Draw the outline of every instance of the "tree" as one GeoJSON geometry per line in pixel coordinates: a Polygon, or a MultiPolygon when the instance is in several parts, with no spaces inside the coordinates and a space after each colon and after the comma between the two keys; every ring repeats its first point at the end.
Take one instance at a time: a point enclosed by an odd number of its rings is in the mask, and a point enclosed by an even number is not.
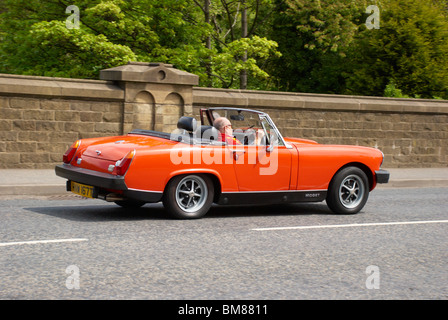
{"type": "Polygon", "coordinates": [[[383,96],[387,94],[425,98],[440,97],[447,97],[448,41],[448,13],[447,0],[385,0],[373,2],[362,1],[322,0],[277,0],[279,12],[273,25],[271,38],[278,42],[282,57],[272,64],[272,69],[268,70],[276,77],[279,90],[293,91],[383,96]],[[379,29],[368,29],[366,25],[370,14],[365,10],[371,5],[376,3],[380,10],[379,29]]]}
{"type": "Polygon", "coordinates": [[[380,29],[374,30],[361,29],[350,54],[351,67],[346,74],[347,78],[347,87],[345,92],[351,94],[373,95],[380,96],[384,94],[386,87],[390,92],[391,85],[400,89],[404,96],[427,98],[439,97],[448,98],[448,24],[447,13],[444,9],[446,4],[442,1],[408,0],[386,0],[381,2],[381,20],[380,29]]]}
{"type": "MultiPolygon", "coordinates": [[[[207,0],[203,3],[193,0],[76,0],[76,7],[79,11],[79,28],[67,28],[66,21],[70,16],[65,11],[74,2],[67,0],[4,0],[0,7],[0,72],[9,73],[82,78],[98,78],[99,70],[124,64],[130,60],[164,62],[171,63],[179,68],[199,75],[201,85],[233,87],[235,78],[240,72],[249,72],[253,77],[266,78],[268,74],[259,67],[259,63],[269,55],[276,54],[275,43],[264,38],[248,33],[246,38],[234,37],[240,17],[240,9],[236,9],[235,18],[230,27],[223,23],[225,14],[233,14],[235,2],[222,0],[222,2],[207,0]],[[241,59],[247,51],[248,59],[241,59]]],[[[268,3],[270,0],[245,0],[257,8],[254,14],[248,14],[248,21],[252,22],[250,31],[254,31],[261,3],[268,3]]]]}
{"type": "Polygon", "coordinates": [[[202,0],[192,0],[203,12],[204,20],[210,27],[205,46],[209,49],[209,54],[206,60],[207,77],[205,81],[208,86],[247,88],[250,82],[263,81],[269,77],[268,73],[261,66],[271,57],[280,56],[277,47],[277,43],[263,36],[266,32],[266,22],[276,9],[271,0],[202,0]]]}
{"type": "Polygon", "coordinates": [[[273,24],[271,39],[278,42],[282,57],[273,64],[273,73],[278,80],[280,90],[327,93],[339,93],[344,87],[344,81],[341,75],[345,67],[344,65],[346,54],[353,40],[366,7],[365,1],[309,0],[278,0],[277,6],[279,11],[273,24]]]}
{"type": "Polygon", "coordinates": [[[337,0],[75,0],[2,0],[0,4],[0,72],[22,74],[98,79],[99,70],[124,64],[130,60],[173,63],[177,68],[199,75],[201,86],[345,94],[371,95],[397,94],[414,97],[448,97],[448,0],[383,0],[379,1],[355,0],[351,1],[337,0]],[[366,29],[367,7],[376,2],[381,12],[380,29],[366,29]],[[79,28],[67,28],[66,21],[71,16],[65,10],[74,3],[79,10],[79,28]]]}
{"type": "Polygon", "coordinates": [[[183,68],[195,71],[200,67],[198,53],[202,48],[202,25],[188,23],[188,16],[196,14],[191,10],[187,0],[154,0],[150,1],[140,0],[101,0],[92,1],[82,0],[76,2],[80,15],[79,29],[65,29],[65,22],[68,17],[65,10],[73,2],[60,0],[30,1],[20,1],[5,0],[6,11],[1,16],[0,29],[5,31],[4,41],[0,45],[0,53],[3,63],[0,71],[5,72],[44,75],[54,75],[70,77],[97,78],[100,69],[124,64],[130,60],[168,62],[178,64],[183,68]]]}

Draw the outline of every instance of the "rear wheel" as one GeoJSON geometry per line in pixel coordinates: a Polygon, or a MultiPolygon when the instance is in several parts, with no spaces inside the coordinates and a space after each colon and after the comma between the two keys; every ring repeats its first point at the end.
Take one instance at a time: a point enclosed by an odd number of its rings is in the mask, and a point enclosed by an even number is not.
{"type": "Polygon", "coordinates": [[[202,217],[207,213],[213,201],[214,193],[214,187],[212,181],[205,175],[194,174],[190,175],[183,175],[172,178],[167,185],[163,197],[163,204],[171,217],[179,219],[193,219],[202,217]]]}
{"type": "Polygon", "coordinates": [[[338,214],[354,214],[359,212],[363,208],[367,201],[369,194],[369,185],[367,176],[362,170],[356,167],[347,167],[338,172],[333,179],[330,184],[326,201],[329,208],[334,212],[338,214]]]}

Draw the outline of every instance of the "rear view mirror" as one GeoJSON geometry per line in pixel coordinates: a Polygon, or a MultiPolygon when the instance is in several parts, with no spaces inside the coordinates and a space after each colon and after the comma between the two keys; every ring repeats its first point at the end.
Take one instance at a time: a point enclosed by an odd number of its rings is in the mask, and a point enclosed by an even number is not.
{"type": "Polygon", "coordinates": [[[230,119],[233,120],[240,121],[244,121],[244,115],[239,114],[237,115],[230,115],[230,119]]]}

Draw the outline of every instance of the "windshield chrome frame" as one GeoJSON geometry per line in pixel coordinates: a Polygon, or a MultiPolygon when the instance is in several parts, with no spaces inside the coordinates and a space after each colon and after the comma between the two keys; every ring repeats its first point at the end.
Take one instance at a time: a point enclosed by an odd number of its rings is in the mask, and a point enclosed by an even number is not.
{"type": "Polygon", "coordinates": [[[292,146],[286,142],[284,138],[277,127],[274,122],[268,114],[264,112],[256,110],[243,108],[227,107],[211,107],[207,109],[210,110],[231,110],[236,111],[251,112],[257,114],[261,122],[262,117],[263,118],[267,119],[267,120],[275,131],[277,135],[281,140],[282,141],[284,146],[288,149],[292,149],[292,146]]]}

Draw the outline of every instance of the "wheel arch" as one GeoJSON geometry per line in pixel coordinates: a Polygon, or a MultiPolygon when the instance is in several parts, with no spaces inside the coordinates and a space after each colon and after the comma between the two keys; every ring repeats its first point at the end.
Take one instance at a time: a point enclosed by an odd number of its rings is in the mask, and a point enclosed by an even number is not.
{"type": "Polygon", "coordinates": [[[220,196],[221,192],[221,184],[222,186],[221,178],[218,173],[217,173],[212,170],[179,170],[181,171],[176,171],[171,174],[165,183],[164,189],[163,192],[165,193],[166,188],[171,180],[176,177],[183,175],[189,175],[193,174],[204,175],[210,178],[213,184],[214,190],[214,197],[212,201],[217,202],[220,196]]]}
{"type": "Polygon", "coordinates": [[[375,183],[374,176],[370,168],[366,165],[360,162],[350,162],[339,168],[334,174],[330,182],[329,187],[337,174],[342,170],[348,167],[356,167],[360,169],[366,174],[369,184],[369,191],[372,191],[375,186],[375,183]]]}

